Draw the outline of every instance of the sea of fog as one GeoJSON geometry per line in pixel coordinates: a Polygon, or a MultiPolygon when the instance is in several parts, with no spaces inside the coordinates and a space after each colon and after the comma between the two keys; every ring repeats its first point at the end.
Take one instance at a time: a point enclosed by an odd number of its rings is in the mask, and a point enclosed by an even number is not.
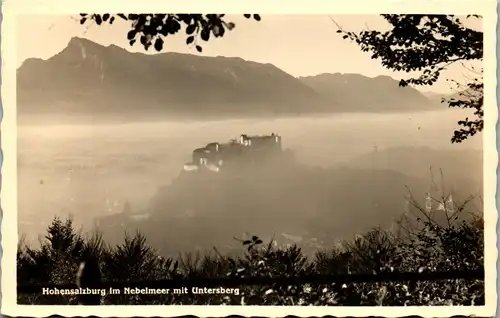
{"type": "Polygon", "coordinates": [[[327,166],[347,161],[352,157],[372,151],[375,146],[381,149],[390,147],[405,146],[444,148],[448,147],[481,149],[482,135],[461,144],[450,144],[450,138],[458,120],[464,118],[464,112],[457,110],[396,114],[340,114],[313,118],[261,119],[183,122],[165,122],[80,125],[49,125],[44,123],[25,125],[18,127],[18,214],[20,230],[30,241],[38,236],[55,215],[64,217],[71,215],[78,225],[90,224],[95,216],[121,212],[127,201],[133,210],[143,209],[159,187],[168,184],[180,171],[184,163],[190,160],[192,150],[214,141],[224,142],[243,134],[269,134],[273,132],[282,135],[284,147],[293,150],[300,161],[307,164],[327,166]]]}

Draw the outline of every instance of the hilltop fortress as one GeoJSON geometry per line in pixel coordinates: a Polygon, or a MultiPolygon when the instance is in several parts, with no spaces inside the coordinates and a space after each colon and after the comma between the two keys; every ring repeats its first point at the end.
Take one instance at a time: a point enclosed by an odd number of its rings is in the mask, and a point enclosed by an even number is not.
{"type": "Polygon", "coordinates": [[[281,153],[283,152],[281,141],[281,137],[273,132],[271,135],[257,136],[250,136],[243,133],[238,140],[234,139],[226,143],[213,142],[208,144],[204,147],[195,149],[192,154],[192,162],[184,164],[184,171],[197,171],[204,169],[215,172],[219,172],[222,167],[238,163],[254,163],[269,157],[269,155],[281,153]]]}

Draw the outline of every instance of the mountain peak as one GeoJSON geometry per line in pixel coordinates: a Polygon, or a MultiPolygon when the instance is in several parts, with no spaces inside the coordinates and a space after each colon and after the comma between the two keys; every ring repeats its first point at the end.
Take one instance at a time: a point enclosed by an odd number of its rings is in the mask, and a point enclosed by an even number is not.
{"type": "Polygon", "coordinates": [[[379,79],[389,81],[396,81],[395,79],[390,76],[386,75],[379,75],[375,77],[375,79],[379,79]]]}
{"type": "Polygon", "coordinates": [[[66,47],[60,52],[49,59],[50,61],[58,60],[62,60],[66,61],[66,62],[70,60],[74,61],[75,59],[80,60],[85,60],[89,52],[95,53],[100,50],[103,46],[87,39],[78,37],[72,37],[69,41],[66,47]]]}
{"type": "Polygon", "coordinates": [[[282,114],[307,113],[322,111],[330,106],[324,98],[312,89],[287,73],[269,64],[246,61],[241,58],[213,57],[178,53],[146,54],[129,52],[114,45],[104,46],[84,38],[74,37],[68,43],[67,47],[48,61],[37,61],[36,65],[26,65],[20,68],[18,74],[18,96],[20,112],[30,113],[37,109],[37,104],[50,105],[43,109],[47,112],[82,113],[118,115],[136,113],[139,107],[144,114],[191,116],[252,116],[263,113],[271,115],[282,114]]]}
{"type": "Polygon", "coordinates": [[[75,36],[70,38],[69,44],[76,43],[88,44],[93,45],[98,45],[98,44],[88,39],[81,37],[75,36]]]}
{"type": "Polygon", "coordinates": [[[65,48],[70,48],[74,47],[81,48],[104,48],[104,46],[85,38],[77,37],[72,37],[69,41],[67,47],[65,48]]]}
{"type": "Polygon", "coordinates": [[[125,49],[114,44],[106,46],[92,41],[88,39],[80,37],[72,37],[69,41],[66,47],[61,53],[67,50],[72,51],[74,50],[79,51],[86,51],[96,53],[100,52],[104,52],[109,49],[114,50],[126,51],[125,49]]]}

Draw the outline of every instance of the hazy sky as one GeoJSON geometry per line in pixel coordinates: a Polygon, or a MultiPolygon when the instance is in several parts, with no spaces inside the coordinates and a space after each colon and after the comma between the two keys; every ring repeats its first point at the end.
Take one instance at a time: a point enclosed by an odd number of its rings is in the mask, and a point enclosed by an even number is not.
{"type": "MultiPolygon", "coordinates": [[[[228,16],[228,20],[236,23],[236,28],[221,38],[205,43],[203,55],[240,57],[247,60],[273,64],[294,76],[306,76],[324,73],[357,73],[372,77],[380,75],[388,75],[398,79],[408,74],[394,73],[382,67],[379,61],[370,59],[370,54],[362,52],[355,44],[343,39],[336,32],[336,25],[331,21],[331,17],[346,30],[358,31],[365,28],[381,30],[388,26],[379,15],[342,15],[338,16],[316,15],[264,15],[261,22],[246,19],[242,16],[228,16]]],[[[125,36],[131,25],[119,20],[112,25],[79,25],[78,16],[46,15],[25,15],[19,17],[17,35],[18,40],[17,54],[19,67],[25,59],[32,57],[49,58],[64,49],[70,39],[75,36],[86,38],[103,45],[114,44],[133,52],[145,52],[139,42],[131,48],[125,36]]],[[[183,33],[167,39],[164,51],[195,54],[201,54],[185,44],[185,34],[183,33]]],[[[422,88],[422,90],[442,92],[449,92],[449,85],[442,80],[434,86],[422,88]]],[[[447,72],[447,77],[463,78],[465,70],[458,65],[447,72]]]]}

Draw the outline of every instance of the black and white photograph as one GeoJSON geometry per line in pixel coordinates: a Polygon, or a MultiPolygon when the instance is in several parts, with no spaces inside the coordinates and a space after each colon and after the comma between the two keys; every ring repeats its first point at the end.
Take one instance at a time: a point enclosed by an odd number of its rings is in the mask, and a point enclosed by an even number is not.
{"type": "Polygon", "coordinates": [[[218,307],[222,315],[259,313],[273,305],[274,314],[316,314],[389,315],[391,308],[409,314],[443,316],[455,314],[493,315],[496,304],[496,176],[497,154],[495,145],[496,97],[495,25],[486,23],[496,18],[495,7],[487,2],[464,2],[447,12],[436,10],[383,11],[340,13],[333,8],[315,13],[279,13],[255,5],[255,13],[210,14],[208,8],[197,13],[108,13],[96,10],[85,13],[11,13],[9,22],[17,32],[3,48],[14,42],[14,49],[3,59],[16,82],[2,88],[2,147],[4,155],[2,195],[3,297],[2,313],[129,316],[156,312],[166,316],[170,307],[178,313],[214,316],[218,307]],[[138,307],[136,311],[117,312],[121,306],[138,307]],[[354,314],[356,307],[367,307],[364,313],[354,314]]]}

